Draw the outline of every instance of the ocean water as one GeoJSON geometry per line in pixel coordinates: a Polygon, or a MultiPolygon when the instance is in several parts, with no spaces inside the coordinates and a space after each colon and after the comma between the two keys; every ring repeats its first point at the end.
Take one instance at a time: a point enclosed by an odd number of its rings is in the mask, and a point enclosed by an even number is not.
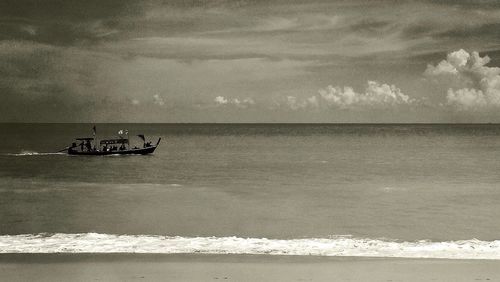
{"type": "Polygon", "coordinates": [[[97,124],[98,138],[113,137],[119,129],[128,129],[131,135],[144,134],[153,141],[162,136],[160,147],[151,156],[108,156],[94,157],[72,156],[54,152],[69,145],[74,137],[92,136],[92,124],[0,124],[2,143],[0,147],[0,252],[120,252],[187,253],[246,253],[304,255],[461,258],[500,258],[500,136],[500,125],[483,125],[257,124],[97,124]]]}

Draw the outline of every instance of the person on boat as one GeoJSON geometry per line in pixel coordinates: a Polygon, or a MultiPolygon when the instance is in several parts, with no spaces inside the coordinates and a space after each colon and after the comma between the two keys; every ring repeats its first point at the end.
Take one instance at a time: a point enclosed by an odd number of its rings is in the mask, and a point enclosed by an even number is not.
{"type": "Polygon", "coordinates": [[[88,152],[92,151],[91,150],[91,145],[90,140],[87,140],[85,144],[85,146],[88,152]]]}
{"type": "Polygon", "coordinates": [[[80,148],[83,153],[84,150],[84,144],[83,140],[80,144],[80,148]]]}
{"type": "Polygon", "coordinates": [[[121,151],[125,150],[125,146],[124,143],[122,143],[119,149],[121,151]]]}

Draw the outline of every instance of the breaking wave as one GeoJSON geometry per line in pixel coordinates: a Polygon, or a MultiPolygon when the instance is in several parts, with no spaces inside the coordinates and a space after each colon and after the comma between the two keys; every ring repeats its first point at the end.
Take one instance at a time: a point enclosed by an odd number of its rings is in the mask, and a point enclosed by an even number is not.
{"type": "Polygon", "coordinates": [[[490,241],[482,241],[477,239],[456,241],[438,242],[427,241],[403,242],[375,239],[361,239],[344,236],[328,238],[293,239],[286,240],[259,238],[220,237],[178,237],[147,235],[117,235],[92,233],[70,234],[50,234],[0,235],[0,253],[143,253],[166,254],[189,254],[193,253],[212,254],[244,254],[289,255],[336,256],[367,257],[431,258],[456,259],[489,259],[496,260],[500,259],[500,240],[490,241]]]}

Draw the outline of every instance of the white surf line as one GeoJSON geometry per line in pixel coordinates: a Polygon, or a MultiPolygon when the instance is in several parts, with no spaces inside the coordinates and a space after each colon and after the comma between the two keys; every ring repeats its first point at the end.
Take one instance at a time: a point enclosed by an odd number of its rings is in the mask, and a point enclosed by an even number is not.
{"type": "Polygon", "coordinates": [[[163,254],[239,254],[321,256],[381,257],[396,258],[431,258],[454,259],[481,259],[496,260],[500,259],[500,240],[490,241],[481,241],[476,239],[459,241],[437,242],[424,241],[408,242],[389,241],[376,239],[360,239],[345,237],[298,239],[283,240],[260,238],[216,237],[175,237],[151,235],[119,235],[90,233],[70,234],[57,233],[48,235],[44,234],[7,235],[0,236],[0,253],[140,253],[163,254]]]}

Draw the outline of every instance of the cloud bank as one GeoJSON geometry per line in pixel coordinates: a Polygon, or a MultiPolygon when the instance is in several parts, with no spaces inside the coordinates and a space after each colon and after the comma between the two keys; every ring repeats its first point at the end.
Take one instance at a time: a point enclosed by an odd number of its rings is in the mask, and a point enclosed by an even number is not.
{"type": "Polygon", "coordinates": [[[382,84],[375,81],[368,81],[365,92],[361,93],[355,92],[353,88],[349,87],[342,87],[344,88],[329,86],[325,89],[321,89],[319,92],[321,99],[329,106],[344,109],[360,108],[364,107],[375,108],[382,108],[393,107],[399,105],[408,105],[414,103],[415,99],[410,98],[409,96],[402,93],[401,90],[394,85],[382,84]]]}
{"type": "Polygon", "coordinates": [[[328,108],[346,110],[376,110],[381,109],[396,108],[400,106],[408,106],[417,104],[417,99],[404,94],[397,86],[373,81],[368,81],[367,86],[364,92],[358,92],[349,86],[342,87],[329,85],[328,87],[319,90],[317,95],[314,95],[307,98],[301,98],[289,95],[285,97],[278,98],[274,105],[279,108],[287,108],[291,110],[310,109],[324,109],[328,108]]]}
{"type": "MultiPolygon", "coordinates": [[[[410,110],[416,112],[434,111],[436,114],[449,115],[455,120],[476,120],[482,122],[494,118],[496,111],[500,106],[500,68],[487,65],[492,61],[488,56],[480,56],[478,52],[469,52],[462,49],[448,53],[447,58],[434,65],[429,63],[423,75],[434,82],[441,89],[418,96],[407,95],[396,85],[371,80],[367,81],[365,91],[358,91],[350,86],[329,86],[319,90],[316,95],[308,96],[295,95],[286,93],[274,95],[274,100],[259,99],[260,107],[272,110],[277,110],[325,113],[329,110],[339,110],[336,112],[349,112],[357,114],[381,113],[387,110],[403,112],[410,110]]],[[[255,101],[251,98],[242,99],[217,96],[214,101],[219,105],[231,105],[245,108],[256,105],[255,101]]]]}
{"type": "Polygon", "coordinates": [[[446,97],[446,104],[462,111],[472,110],[473,111],[496,108],[500,107],[500,68],[486,66],[491,61],[488,56],[481,57],[478,52],[469,53],[462,49],[449,53],[446,59],[434,66],[429,64],[424,74],[432,79],[436,82],[445,84],[449,86],[446,97]]]}

